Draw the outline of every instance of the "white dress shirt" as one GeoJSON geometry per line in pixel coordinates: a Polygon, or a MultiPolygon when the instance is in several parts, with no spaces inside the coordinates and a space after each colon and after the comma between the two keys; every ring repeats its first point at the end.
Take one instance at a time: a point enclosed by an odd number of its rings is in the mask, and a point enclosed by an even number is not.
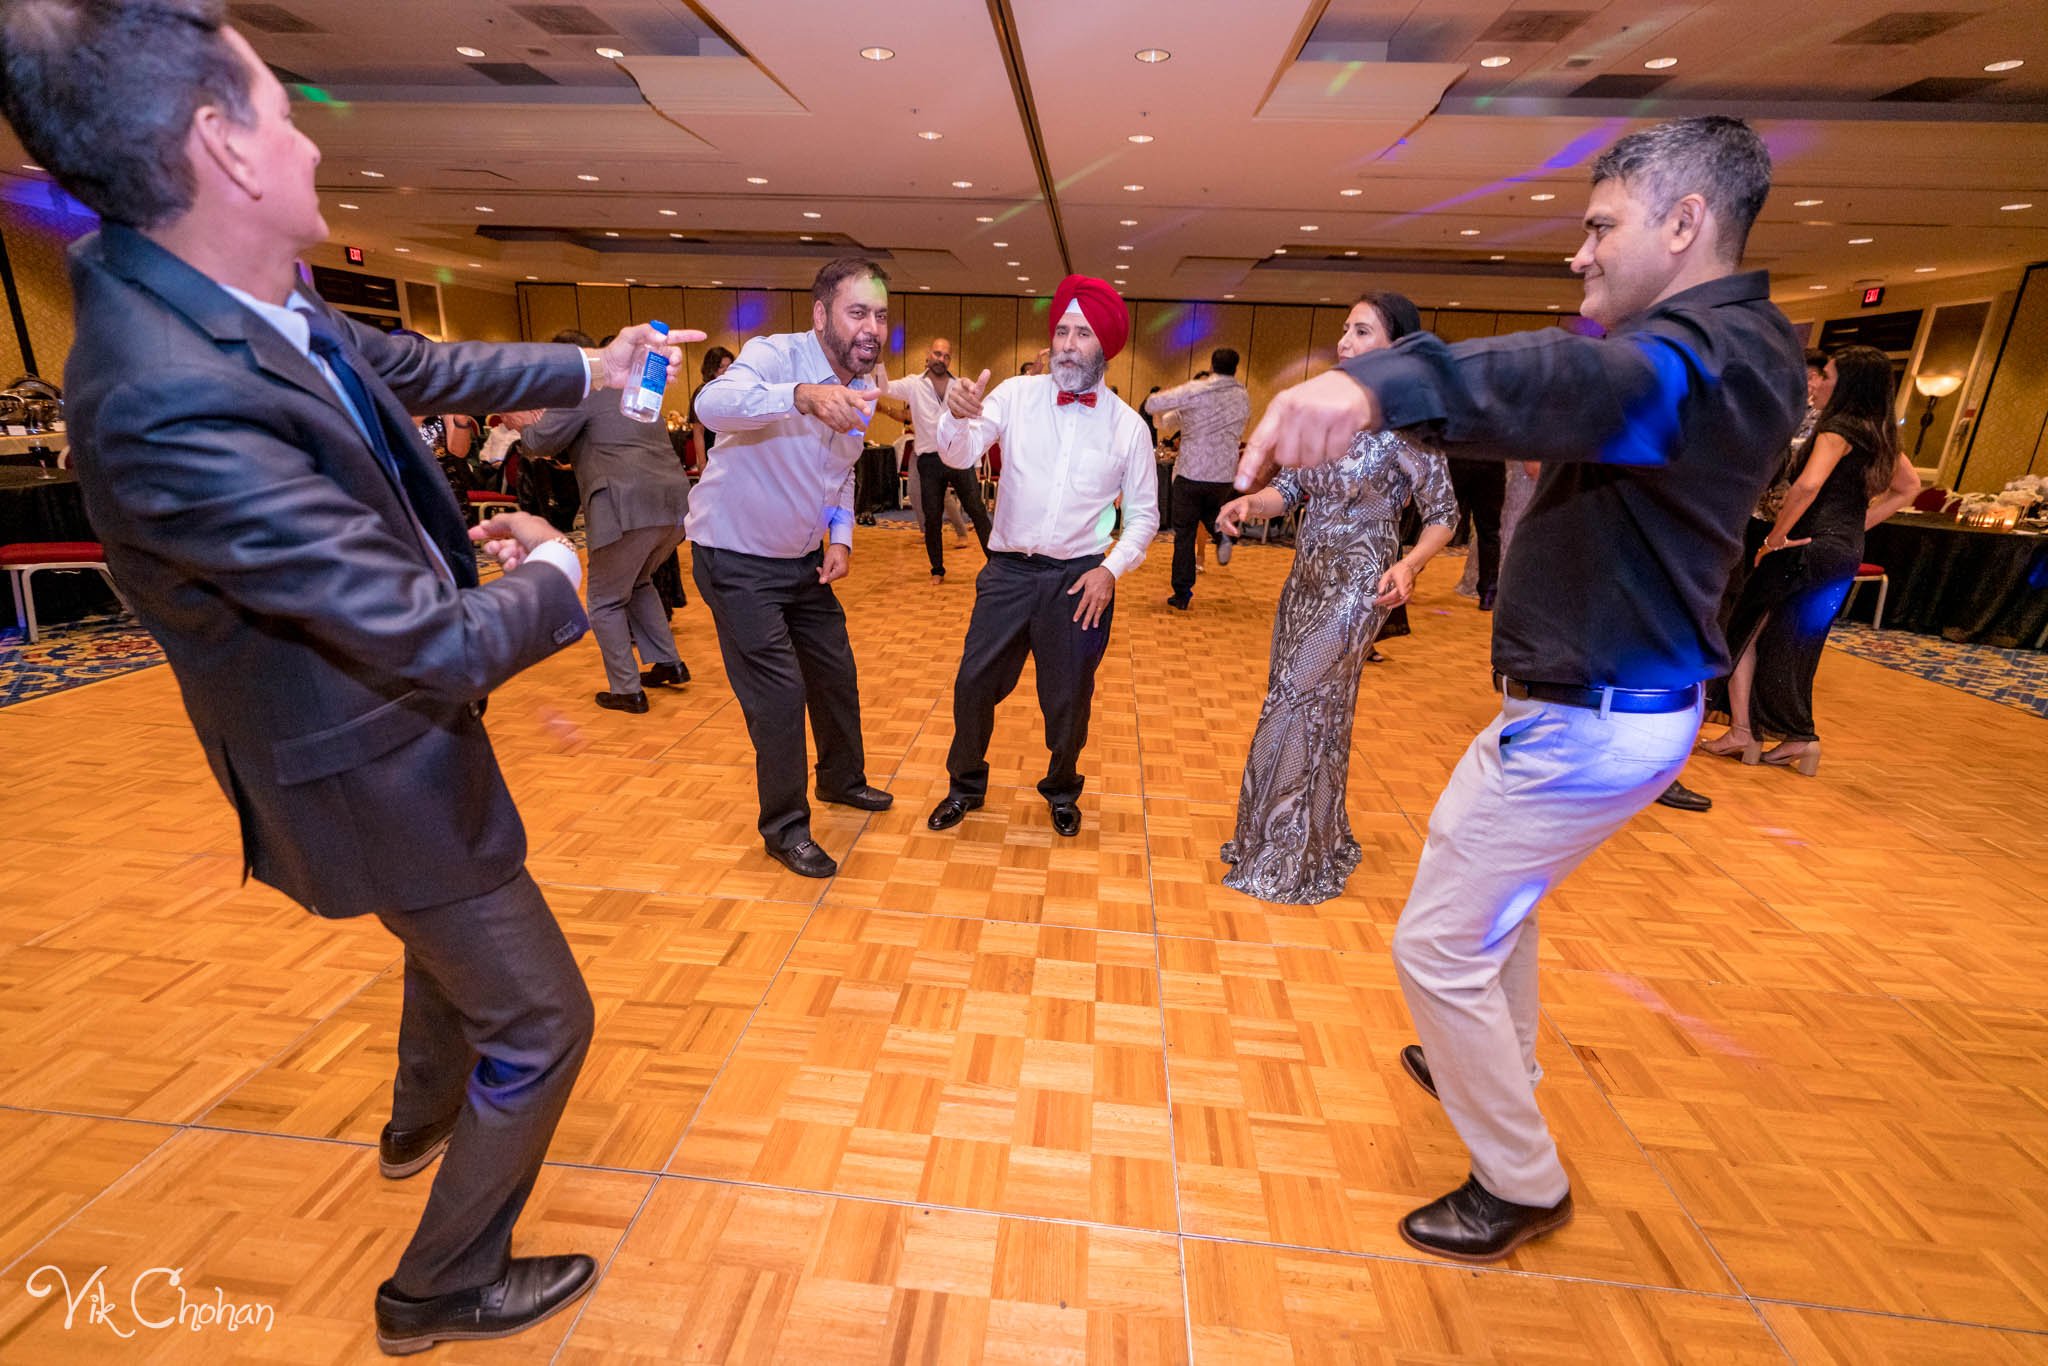
{"type": "Polygon", "coordinates": [[[917,454],[935,453],[939,450],[938,435],[939,418],[944,409],[944,401],[928,371],[916,375],[887,382],[887,392],[892,398],[906,402],[910,407],[914,435],[913,450],[917,454]]]}
{"type": "MultiPolygon", "coordinates": [[[[790,559],[808,556],[828,534],[832,543],[851,546],[855,469],[866,439],[861,429],[837,434],[820,419],[797,412],[793,393],[798,384],[840,384],[814,331],[750,338],[727,372],[700,388],[695,403],[696,416],[720,437],[707,457],[705,472],[691,496],[685,534],[694,543],[761,557],[790,559]]],[[[849,388],[874,389],[871,379],[861,376],[849,388]]]]}
{"type": "Polygon", "coordinates": [[[1159,524],[1156,465],[1149,433],[1140,415],[1101,383],[1095,387],[1096,405],[1057,404],[1058,384],[1049,374],[1006,379],[985,397],[981,417],[964,423],[946,411],[937,422],[941,455],[949,467],[972,468],[995,441],[1003,446],[1003,469],[989,547],[994,550],[1069,560],[1106,551],[1104,567],[1118,577],[1141,563],[1159,524]],[[1115,500],[1121,495],[1125,530],[1110,549],[1115,500]]]}
{"type": "MultiPolygon", "coordinates": [[[[372,441],[365,423],[375,415],[357,413],[354,403],[327,363],[310,349],[310,325],[305,315],[315,307],[295,291],[287,307],[270,304],[224,283],[220,287],[283,336],[321,374],[335,394],[345,412],[350,415],[366,442],[372,441]]],[[[547,541],[527,554],[524,563],[542,563],[552,566],[568,578],[573,588],[581,586],[582,567],[573,548],[560,541],[547,541]]],[[[436,569],[446,575],[448,567],[440,549],[430,539],[402,488],[399,495],[412,516],[417,536],[436,569]]]]}

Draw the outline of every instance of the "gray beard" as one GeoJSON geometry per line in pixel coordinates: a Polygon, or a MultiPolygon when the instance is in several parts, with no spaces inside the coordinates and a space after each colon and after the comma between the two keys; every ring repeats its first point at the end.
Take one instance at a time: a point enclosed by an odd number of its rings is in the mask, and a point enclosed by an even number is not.
{"type": "Polygon", "coordinates": [[[1051,363],[1051,373],[1060,389],[1067,392],[1085,392],[1094,389],[1106,373],[1107,357],[1106,353],[1096,356],[1092,363],[1065,360],[1055,357],[1051,363]]]}

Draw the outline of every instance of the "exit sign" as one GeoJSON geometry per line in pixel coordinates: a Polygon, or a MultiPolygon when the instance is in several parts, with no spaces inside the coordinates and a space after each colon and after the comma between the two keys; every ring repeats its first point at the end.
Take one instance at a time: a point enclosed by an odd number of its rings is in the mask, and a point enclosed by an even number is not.
{"type": "Polygon", "coordinates": [[[1865,289],[1861,297],[1861,307],[1868,308],[1881,306],[1886,289],[1882,286],[1873,286],[1865,289]]]}
{"type": "Polygon", "coordinates": [[[361,266],[365,264],[365,253],[362,248],[354,246],[346,246],[345,253],[347,263],[353,266],[361,266]]]}

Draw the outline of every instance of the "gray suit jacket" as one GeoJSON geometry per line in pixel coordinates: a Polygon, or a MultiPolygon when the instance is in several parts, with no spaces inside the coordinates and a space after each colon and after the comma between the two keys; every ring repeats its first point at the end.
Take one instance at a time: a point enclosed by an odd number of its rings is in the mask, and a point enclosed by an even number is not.
{"type": "Polygon", "coordinates": [[[547,566],[526,567],[479,587],[460,509],[407,415],[574,402],[584,386],[582,360],[570,347],[435,344],[390,336],[336,317],[402,469],[404,500],[325,378],[284,337],[192,267],[134,231],[110,224],[70,252],[78,337],[65,371],[71,446],[89,516],[130,605],[165,651],[209,764],[239,816],[247,870],[327,917],[418,909],[485,894],[517,875],[525,859],[525,835],[481,722],[481,699],[503,680],[581,636],[587,623],[569,579],[547,566]]]}
{"type": "Polygon", "coordinates": [[[589,549],[597,550],[612,543],[627,531],[651,527],[680,527],[687,512],[690,483],[661,422],[640,423],[620,412],[618,392],[598,389],[574,407],[551,411],[521,434],[527,454],[545,459],[567,450],[582,496],[589,549]]]}

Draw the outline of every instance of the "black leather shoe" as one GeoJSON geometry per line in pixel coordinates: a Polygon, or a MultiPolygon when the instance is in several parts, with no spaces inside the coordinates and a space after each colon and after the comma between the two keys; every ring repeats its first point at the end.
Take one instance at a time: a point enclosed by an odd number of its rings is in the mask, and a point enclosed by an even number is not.
{"type": "Polygon", "coordinates": [[[643,714],[649,711],[649,704],[645,690],[627,693],[598,692],[595,696],[596,703],[603,708],[634,714],[643,714]]]}
{"type": "Polygon", "coordinates": [[[978,799],[970,799],[949,795],[934,807],[927,820],[928,827],[935,831],[943,831],[958,825],[969,811],[981,807],[982,801],[978,799]]]}
{"type": "Polygon", "coordinates": [[[1051,803],[1050,809],[1053,828],[1057,834],[1066,837],[1074,837],[1079,833],[1082,822],[1081,811],[1077,804],[1071,802],[1051,803]]]}
{"type": "Polygon", "coordinates": [[[459,1111],[444,1120],[412,1130],[398,1131],[387,1124],[381,1132],[379,1142],[379,1169],[382,1177],[395,1180],[407,1178],[425,1168],[445,1149],[459,1117],[459,1111]]]}
{"type": "Polygon", "coordinates": [[[1655,800],[1660,804],[1676,809],[1694,812],[1705,812],[1712,808],[1712,800],[1674,780],[1655,800]]]}
{"type": "Polygon", "coordinates": [[[813,840],[804,839],[786,848],[767,847],[768,854],[793,872],[806,877],[824,879],[836,876],[839,865],[813,840]]]}
{"type": "Polygon", "coordinates": [[[640,678],[644,687],[659,686],[679,687],[690,682],[691,676],[685,663],[678,661],[674,663],[660,663],[640,673],[640,678]]]}
{"type": "Polygon", "coordinates": [[[820,788],[815,795],[820,802],[841,805],[872,812],[888,810],[893,804],[893,795],[870,785],[865,784],[836,795],[829,794],[820,788]]]}
{"type": "Polygon", "coordinates": [[[1560,1228],[1574,1216],[1570,1194],[1550,1208],[1510,1203],[1490,1193],[1472,1176],[1463,1186],[1408,1214],[1399,1225],[1402,1238],[1412,1246],[1435,1255],[1467,1262],[1489,1262],[1499,1260],[1527,1241],[1560,1228]]]}
{"type": "Polygon", "coordinates": [[[1168,597],[1166,602],[1169,607],[1183,611],[1189,610],[1191,597],[1177,595],[1168,597]]]}
{"type": "Polygon", "coordinates": [[[1478,610],[1482,612],[1491,612],[1495,609],[1496,591],[1488,591],[1478,595],[1478,610]]]}
{"type": "Polygon", "coordinates": [[[1412,1044],[1403,1048],[1399,1056],[1404,1071],[1424,1090],[1434,1098],[1438,1095],[1423,1048],[1412,1044]]]}
{"type": "Polygon", "coordinates": [[[487,1285],[420,1300],[401,1296],[387,1279],[378,1289],[374,1303],[378,1346],[389,1356],[421,1352],[442,1341],[495,1339],[510,1336],[542,1322],[586,1294],[596,1279],[596,1264],[590,1256],[578,1255],[512,1258],[503,1277],[487,1285]]]}

